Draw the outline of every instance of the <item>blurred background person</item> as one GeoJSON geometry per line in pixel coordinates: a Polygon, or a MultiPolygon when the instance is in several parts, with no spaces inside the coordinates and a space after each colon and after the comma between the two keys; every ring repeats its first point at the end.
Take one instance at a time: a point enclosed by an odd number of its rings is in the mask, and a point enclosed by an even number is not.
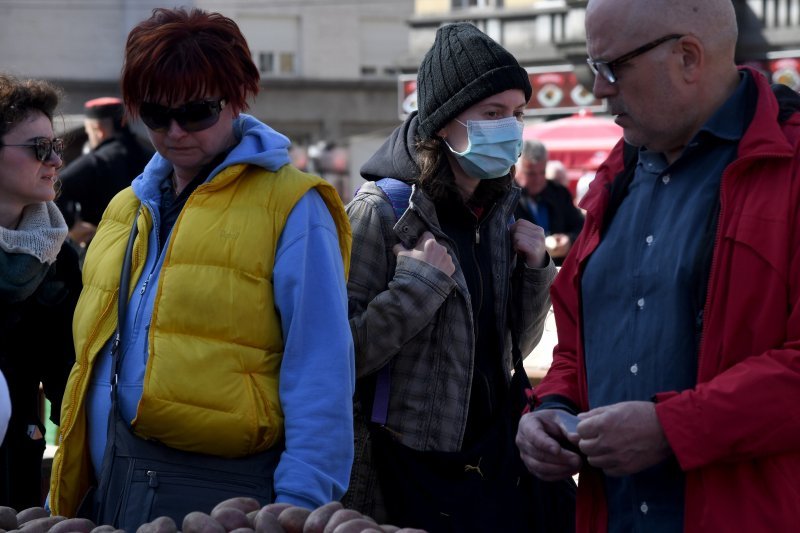
{"type": "Polygon", "coordinates": [[[41,418],[44,407],[41,403],[40,384],[52,405],[50,418],[57,426],[65,384],[74,359],[71,322],[81,285],[77,254],[66,242],[67,225],[55,204],[57,173],[62,163],[63,141],[54,137],[52,119],[61,94],[53,85],[37,80],[20,80],[0,73],[0,368],[7,381],[11,413],[5,437],[0,448],[0,505],[20,510],[42,505],[42,459],[45,448],[45,427],[41,418]]]}
{"type": "Polygon", "coordinates": [[[85,247],[93,236],[105,209],[115,194],[129,186],[133,179],[140,174],[153,153],[152,148],[146,147],[131,131],[126,122],[122,100],[115,97],[101,97],[86,102],[84,106],[85,113],[84,128],[88,138],[89,151],[68,164],[60,172],[61,188],[57,203],[70,229],[70,237],[79,247],[85,247]]]}
{"type": "Polygon", "coordinates": [[[564,259],[583,226],[584,218],[582,213],[574,204],[573,198],[569,190],[558,182],[546,179],[546,167],[548,163],[548,155],[544,144],[536,140],[526,140],[523,145],[522,152],[516,171],[515,180],[523,191],[514,214],[516,218],[530,221],[543,228],[547,237],[545,241],[548,252],[558,266],[562,264],[564,259]]]}
{"type": "Polygon", "coordinates": [[[546,165],[545,174],[546,178],[555,182],[568,189],[569,181],[567,169],[563,162],[559,160],[548,160],[546,165]]]}

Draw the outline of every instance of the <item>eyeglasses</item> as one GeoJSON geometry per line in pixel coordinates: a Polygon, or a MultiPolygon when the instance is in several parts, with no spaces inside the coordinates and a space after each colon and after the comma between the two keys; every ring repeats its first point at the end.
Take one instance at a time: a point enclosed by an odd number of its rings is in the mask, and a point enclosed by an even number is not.
{"type": "Polygon", "coordinates": [[[613,69],[626,62],[651,50],[663,43],[671,40],[683,38],[685,35],[677,34],[670,34],[648,43],[628,53],[622,55],[611,61],[597,61],[587,57],[587,62],[595,76],[600,75],[610,84],[614,84],[618,81],[613,69]]]}
{"type": "Polygon", "coordinates": [[[197,132],[209,128],[217,123],[221,112],[225,105],[225,98],[214,100],[202,100],[190,102],[175,108],[170,108],[153,103],[145,102],[141,104],[139,112],[141,119],[149,129],[161,133],[167,132],[173,119],[185,132],[197,132]]]}
{"type": "Polygon", "coordinates": [[[0,146],[19,147],[33,147],[35,156],[38,161],[43,162],[47,161],[53,151],[59,158],[63,158],[64,150],[64,140],[60,138],[49,139],[44,137],[38,137],[33,140],[33,143],[21,144],[2,144],[0,146]]]}

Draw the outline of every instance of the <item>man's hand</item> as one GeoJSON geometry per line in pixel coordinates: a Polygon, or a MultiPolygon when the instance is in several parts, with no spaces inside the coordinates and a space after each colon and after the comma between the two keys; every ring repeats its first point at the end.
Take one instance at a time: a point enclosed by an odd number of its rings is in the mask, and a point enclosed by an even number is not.
{"type": "Polygon", "coordinates": [[[561,233],[557,233],[546,237],[545,242],[546,248],[550,256],[554,258],[562,258],[566,256],[572,244],[568,235],[561,233]]]}
{"type": "Polygon", "coordinates": [[[544,260],[546,251],[544,230],[540,227],[524,219],[519,219],[509,227],[512,245],[516,253],[522,257],[529,268],[539,268],[543,267],[544,260]]]}
{"type": "Polygon", "coordinates": [[[516,443],[523,461],[529,471],[544,481],[555,481],[571,477],[579,471],[581,464],[581,459],[579,455],[564,448],[560,445],[557,439],[562,439],[577,443],[577,436],[567,434],[558,422],[556,409],[544,409],[531,413],[525,414],[520,421],[516,438],[516,443]]]}
{"type": "Polygon", "coordinates": [[[82,247],[85,247],[90,240],[94,237],[97,227],[87,222],[81,221],[77,221],[69,231],[69,235],[71,239],[82,247]]]}
{"type": "Polygon", "coordinates": [[[622,476],[637,473],[666,459],[672,453],[656,414],[654,403],[645,401],[630,401],[597,408],[577,416],[582,420],[577,427],[580,449],[585,454],[590,465],[602,469],[608,476],[622,476]]]}
{"type": "Polygon", "coordinates": [[[394,246],[393,250],[396,256],[406,256],[414,258],[429,264],[450,276],[454,273],[455,267],[451,257],[444,246],[438,243],[432,233],[425,231],[420,237],[413,249],[407,249],[401,243],[394,246]]]}

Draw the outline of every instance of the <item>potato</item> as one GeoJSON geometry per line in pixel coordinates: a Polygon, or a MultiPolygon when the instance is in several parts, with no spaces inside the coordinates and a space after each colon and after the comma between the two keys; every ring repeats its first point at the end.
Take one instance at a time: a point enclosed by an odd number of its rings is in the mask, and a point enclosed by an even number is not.
{"type": "Polygon", "coordinates": [[[225,528],[210,516],[210,515],[197,511],[187,514],[184,518],[182,524],[182,529],[183,533],[225,533],[225,528]]]}
{"type": "Polygon", "coordinates": [[[385,533],[396,533],[400,528],[397,526],[390,524],[381,524],[380,527],[383,531],[385,533]]]}
{"type": "Polygon", "coordinates": [[[254,530],[251,528],[239,528],[237,529],[233,530],[229,533],[254,533],[254,530]]]}
{"type": "Polygon", "coordinates": [[[90,533],[113,533],[117,529],[113,526],[109,525],[100,525],[93,529],[90,533]]]}
{"type": "Polygon", "coordinates": [[[323,533],[326,525],[334,513],[339,510],[344,508],[340,501],[332,501],[313,510],[306,520],[303,529],[303,533],[323,533]]]}
{"type": "Polygon", "coordinates": [[[217,504],[212,510],[211,515],[213,516],[214,511],[221,508],[235,508],[240,510],[246,514],[250,512],[260,510],[262,506],[258,500],[250,497],[235,497],[223,501],[217,504]]]}
{"type": "Polygon", "coordinates": [[[311,512],[311,510],[297,506],[291,506],[281,512],[277,519],[279,523],[287,533],[303,533],[304,524],[311,512]]]}
{"type": "Polygon", "coordinates": [[[365,530],[369,529],[374,530],[378,527],[374,520],[366,518],[355,518],[341,523],[334,529],[333,533],[360,533],[365,530]]]}
{"type": "Polygon", "coordinates": [[[13,530],[18,527],[17,514],[16,510],[10,507],[0,506],[0,529],[7,530],[13,530]]]}
{"type": "Polygon", "coordinates": [[[161,516],[148,523],[143,524],[137,529],[136,533],[177,533],[177,525],[171,517],[165,516],[161,516]]]}
{"type": "Polygon", "coordinates": [[[52,533],[90,533],[96,526],[92,521],[84,518],[72,518],[61,521],[49,530],[52,533]]]}
{"type": "Polygon", "coordinates": [[[51,514],[42,507],[32,507],[21,511],[16,515],[18,526],[19,528],[25,523],[34,519],[49,517],[51,514]]]}
{"type": "Polygon", "coordinates": [[[213,518],[224,527],[226,531],[231,531],[240,528],[249,528],[250,526],[247,516],[241,509],[234,507],[221,507],[217,506],[212,511],[210,516],[213,518]]]}
{"type": "Polygon", "coordinates": [[[266,507],[265,505],[257,514],[254,521],[254,528],[256,533],[285,533],[281,525],[279,524],[277,516],[266,507]]]}
{"type": "Polygon", "coordinates": [[[344,508],[334,512],[325,527],[322,533],[333,533],[337,526],[346,521],[364,517],[361,513],[353,509],[344,508]]]}
{"type": "Polygon", "coordinates": [[[260,510],[260,509],[252,511],[246,513],[247,519],[248,517],[249,527],[250,527],[254,529],[255,527],[255,518],[260,510]]]}
{"type": "Polygon", "coordinates": [[[26,533],[46,533],[59,522],[66,520],[66,517],[62,516],[45,516],[47,517],[36,518],[27,521],[19,528],[26,533]]]}
{"type": "Polygon", "coordinates": [[[265,505],[262,509],[268,510],[271,513],[275,515],[276,519],[280,515],[282,511],[288,508],[293,507],[293,505],[288,503],[273,503],[265,505]]]}

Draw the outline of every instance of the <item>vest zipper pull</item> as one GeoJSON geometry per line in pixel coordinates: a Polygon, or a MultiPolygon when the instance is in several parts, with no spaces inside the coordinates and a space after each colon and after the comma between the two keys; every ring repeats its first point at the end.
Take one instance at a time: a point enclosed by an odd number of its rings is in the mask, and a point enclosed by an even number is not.
{"type": "Polygon", "coordinates": [[[158,488],[159,484],[157,477],[157,473],[156,471],[148,470],[146,473],[149,479],[148,484],[149,487],[154,488],[158,488]]]}
{"type": "Polygon", "coordinates": [[[142,295],[145,293],[146,287],[149,282],[150,278],[150,276],[149,274],[147,278],[144,282],[140,290],[140,295],[142,295]]]}
{"type": "Polygon", "coordinates": [[[475,228],[475,242],[476,244],[480,244],[480,227],[478,224],[475,228]]]}

